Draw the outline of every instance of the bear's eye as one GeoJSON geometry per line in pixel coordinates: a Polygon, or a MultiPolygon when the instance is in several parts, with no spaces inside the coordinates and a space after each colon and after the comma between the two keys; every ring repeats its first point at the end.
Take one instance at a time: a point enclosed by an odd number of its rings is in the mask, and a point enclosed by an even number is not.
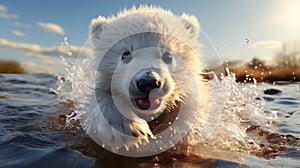
{"type": "Polygon", "coordinates": [[[172,57],[171,53],[167,52],[165,52],[162,57],[162,59],[166,64],[170,64],[172,61],[172,57]]]}
{"type": "Polygon", "coordinates": [[[121,59],[124,63],[128,63],[132,60],[132,56],[130,51],[125,51],[122,55],[121,59]]]}

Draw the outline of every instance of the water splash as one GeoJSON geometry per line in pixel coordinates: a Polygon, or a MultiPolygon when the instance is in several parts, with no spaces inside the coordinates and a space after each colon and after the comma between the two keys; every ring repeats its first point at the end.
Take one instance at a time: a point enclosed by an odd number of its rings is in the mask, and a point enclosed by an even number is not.
{"type": "MultiPolygon", "coordinates": [[[[264,106],[266,102],[263,99],[263,88],[255,83],[253,84],[242,84],[236,82],[235,74],[231,73],[227,70],[228,77],[221,73],[220,79],[216,76],[210,81],[213,97],[211,104],[217,104],[224,103],[224,111],[214,114],[219,116],[219,123],[213,134],[204,142],[200,142],[192,147],[191,153],[207,158],[217,158],[236,162],[243,163],[247,157],[255,154],[262,150],[261,147],[262,143],[258,137],[259,136],[247,132],[254,126],[258,126],[263,130],[268,130],[269,127],[272,127],[272,122],[276,120],[276,114],[272,113],[266,114],[264,106]]],[[[217,110],[218,106],[216,106],[212,110],[217,110]]],[[[262,144],[267,146],[269,144],[262,144]]],[[[193,136],[196,140],[197,137],[193,136]]]]}
{"type": "MultiPolygon", "coordinates": [[[[242,85],[235,82],[236,80],[235,75],[227,70],[228,77],[222,74],[219,78],[215,76],[209,83],[212,89],[213,98],[211,102],[212,108],[219,108],[213,105],[223,103],[225,107],[223,111],[215,109],[216,113],[220,119],[217,127],[212,135],[204,142],[200,142],[195,145],[191,151],[196,154],[204,157],[223,158],[230,160],[237,160],[232,158],[228,158],[224,155],[224,151],[235,153],[249,153],[254,150],[260,148],[258,142],[254,139],[247,135],[246,130],[252,125],[264,125],[274,118],[273,116],[267,116],[264,112],[264,101],[261,99],[263,91],[255,83],[251,85],[247,84],[242,85]],[[207,150],[211,148],[214,150],[207,150]]],[[[95,70],[93,67],[93,59],[90,57],[80,59],[75,63],[70,63],[63,57],[61,57],[61,61],[65,65],[67,73],[64,75],[59,75],[57,76],[59,84],[55,91],[59,96],[59,101],[66,102],[72,101],[74,104],[74,110],[71,114],[67,116],[67,123],[72,126],[72,121],[79,120],[86,114],[86,108],[90,98],[90,94],[95,88],[95,83],[93,80],[95,76],[95,70]]],[[[197,142],[197,136],[193,136],[192,139],[197,142]]]]}
{"type": "MultiPolygon", "coordinates": [[[[193,146],[188,147],[190,153],[205,157],[218,158],[241,162],[242,158],[241,154],[248,154],[255,150],[259,149],[259,142],[254,138],[247,134],[247,128],[253,125],[259,125],[264,126],[271,122],[274,118],[271,113],[268,115],[264,113],[264,105],[262,88],[259,87],[254,79],[254,84],[240,84],[236,82],[235,75],[227,70],[228,77],[223,74],[218,78],[216,75],[209,83],[212,93],[212,99],[210,103],[211,109],[214,113],[214,117],[218,119],[217,127],[213,130],[213,134],[208,137],[203,143],[201,135],[193,135],[189,137],[192,142],[193,146]],[[225,108],[220,110],[220,103],[225,108]]],[[[87,114],[88,106],[90,100],[91,94],[95,89],[95,83],[96,69],[94,65],[95,59],[89,54],[81,54],[86,56],[85,57],[77,58],[76,62],[70,62],[63,57],[59,60],[65,65],[66,74],[62,75],[57,75],[58,83],[58,87],[52,91],[57,94],[60,102],[72,102],[74,106],[74,110],[71,114],[67,115],[67,124],[70,126],[74,126],[74,121],[81,120],[87,114]]],[[[69,47],[69,43],[67,38],[64,38],[62,45],[69,47]]],[[[81,124],[88,124],[88,121],[83,122],[81,121],[81,124]]],[[[209,123],[207,129],[211,129],[209,123]]]]}
{"type": "MultiPolygon", "coordinates": [[[[94,81],[90,81],[94,78],[95,73],[95,69],[93,69],[92,58],[88,56],[92,53],[87,54],[83,53],[88,51],[81,50],[82,54],[78,56],[75,62],[71,62],[67,60],[65,56],[60,56],[60,61],[65,67],[66,73],[61,75],[57,74],[56,76],[58,80],[57,87],[56,89],[50,89],[58,95],[58,101],[66,103],[72,103],[74,107],[74,111],[71,114],[67,115],[66,124],[73,127],[73,121],[80,120],[81,116],[85,114],[86,106],[85,104],[89,102],[89,93],[94,87],[94,81]]],[[[60,45],[67,47],[68,56],[72,56],[73,54],[67,37],[64,37],[64,41],[60,45]]]]}

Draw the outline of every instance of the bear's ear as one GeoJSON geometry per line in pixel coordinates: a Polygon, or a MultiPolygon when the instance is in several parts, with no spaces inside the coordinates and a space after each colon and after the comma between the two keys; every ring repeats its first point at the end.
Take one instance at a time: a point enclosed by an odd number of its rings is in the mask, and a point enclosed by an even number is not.
{"type": "Polygon", "coordinates": [[[196,17],[192,15],[188,15],[184,13],[181,16],[181,18],[186,29],[191,34],[191,38],[196,39],[197,39],[199,35],[200,29],[199,23],[196,17]]]}
{"type": "Polygon", "coordinates": [[[108,23],[108,19],[104,18],[106,17],[99,16],[98,18],[92,19],[91,23],[89,27],[90,34],[91,36],[99,38],[99,32],[101,31],[101,27],[107,23],[108,23]]]}

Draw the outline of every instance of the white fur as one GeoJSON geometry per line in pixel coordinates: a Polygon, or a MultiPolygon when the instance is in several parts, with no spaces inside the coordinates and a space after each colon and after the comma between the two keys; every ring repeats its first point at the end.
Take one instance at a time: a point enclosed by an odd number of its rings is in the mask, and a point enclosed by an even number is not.
{"type": "Polygon", "coordinates": [[[193,16],[183,14],[179,17],[164,9],[155,7],[142,6],[138,8],[134,7],[126,11],[126,9],[115,16],[107,18],[100,16],[96,19],[93,19],[90,26],[90,35],[95,57],[94,62],[97,69],[95,94],[96,98],[90,103],[98,106],[91,106],[87,112],[83,121],[83,126],[89,136],[100,144],[106,144],[114,148],[123,146],[128,147],[135,145],[142,140],[149,140],[148,136],[153,136],[145,118],[142,118],[138,111],[132,106],[128,98],[128,86],[135,72],[139,71],[146,67],[158,67],[164,72],[159,75],[170,83],[170,93],[166,94],[161,106],[149,113],[154,115],[170,107],[175,105],[175,101],[179,101],[183,104],[187,103],[187,106],[181,105],[184,110],[180,115],[183,120],[187,121],[186,125],[189,126],[189,121],[196,123],[191,131],[200,134],[204,130],[203,125],[207,116],[207,99],[209,98],[208,89],[201,75],[204,67],[199,57],[199,50],[201,46],[197,40],[200,30],[198,20],[193,16]],[[146,32],[159,33],[160,46],[147,48],[155,39],[145,42],[150,39],[139,37],[133,35],[146,32]],[[120,63],[120,55],[125,51],[123,50],[139,48],[133,52],[134,59],[130,63],[126,64],[120,63]],[[165,64],[161,59],[156,58],[162,55],[164,49],[171,51],[174,56],[174,61],[170,64],[165,64]],[[197,109],[195,110],[189,106],[187,102],[197,103],[197,109]],[[129,37],[127,41],[121,42],[118,40],[129,37]],[[137,137],[127,136],[133,132],[137,137]]]}

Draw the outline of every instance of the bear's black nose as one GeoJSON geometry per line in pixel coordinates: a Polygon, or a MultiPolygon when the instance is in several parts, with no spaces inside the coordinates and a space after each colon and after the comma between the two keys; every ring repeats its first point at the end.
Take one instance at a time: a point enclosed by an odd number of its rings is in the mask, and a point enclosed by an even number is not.
{"type": "Polygon", "coordinates": [[[137,86],[140,91],[145,93],[149,93],[152,89],[157,88],[159,88],[161,84],[162,83],[153,77],[151,76],[146,77],[148,78],[143,78],[138,80],[137,82],[137,86]]]}

